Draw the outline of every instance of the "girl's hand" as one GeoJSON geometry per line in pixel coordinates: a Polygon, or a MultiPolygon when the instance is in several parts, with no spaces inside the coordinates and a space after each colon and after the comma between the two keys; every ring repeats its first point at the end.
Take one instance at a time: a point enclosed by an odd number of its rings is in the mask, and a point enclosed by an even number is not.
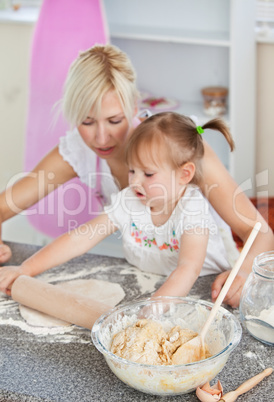
{"type": "MultiPolygon", "coordinates": [[[[247,274],[245,278],[243,275],[245,274],[238,273],[238,274],[235,278],[224,300],[224,303],[231,306],[231,307],[235,308],[239,306],[241,293],[244,285],[247,278],[247,274]]],[[[214,303],[219,294],[230,272],[230,270],[220,273],[213,283],[211,288],[212,292],[211,294],[212,296],[212,300],[214,303]]]]}
{"type": "Polygon", "coordinates": [[[12,253],[10,247],[4,244],[0,244],[0,263],[1,265],[8,261],[11,257],[12,253]]]}
{"type": "Polygon", "coordinates": [[[10,296],[11,294],[11,286],[12,284],[18,276],[25,274],[22,268],[22,266],[6,266],[1,268],[0,269],[0,291],[10,296]]]}

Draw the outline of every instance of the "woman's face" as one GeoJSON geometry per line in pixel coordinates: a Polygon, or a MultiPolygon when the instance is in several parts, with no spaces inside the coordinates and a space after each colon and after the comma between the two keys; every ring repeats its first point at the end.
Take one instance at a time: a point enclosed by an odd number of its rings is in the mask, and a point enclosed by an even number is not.
{"type": "Polygon", "coordinates": [[[124,150],[125,143],[129,129],[129,125],[124,113],[123,109],[117,96],[115,91],[110,91],[103,95],[100,113],[96,117],[92,107],[86,118],[78,128],[78,130],[82,138],[88,147],[94,151],[98,156],[104,159],[109,159],[119,157],[124,150]]]}

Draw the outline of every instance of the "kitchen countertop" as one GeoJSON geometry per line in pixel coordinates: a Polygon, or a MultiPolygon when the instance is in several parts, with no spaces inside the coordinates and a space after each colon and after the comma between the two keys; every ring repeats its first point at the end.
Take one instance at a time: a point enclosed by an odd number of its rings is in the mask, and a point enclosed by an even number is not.
{"type": "MultiPolygon", "coordinates": [[[[68,327],[66,332],[35,328],[28,325],[20,316],[17,303],[0,292],[0,401],[22,401],[26,402],[39,401],[59,401],[70,402],[106,401],[110,402],[123,401],[161,401],[198,401],[194,392],[180,396],[159,397],[141,393],[129,387],[119,380],[109,369],[103,357],[92,344],[89,330],[75,326],[68,327]]],[[[90,278],[119,283],[124,288],[125,295],[124,302],[143,295],[147,296],[163,283],[164,278],[157,275],[143,273],[131,266],[123,259],[90,254],[86,254],[38,276],[44,280],[53,283],[63,280],[90,278]]],[[[274,367],[273,348],[257,341],[243,329],[242,340],[230,357],[222,372],[211,383],[218,379],[222,382],[225,393],[236,389],[241,383],[268,367],[274,367]]],[[[274,400],[273,375],[265,379],[252,390],[237,399],[238,401],[253,402],[274,400]]],[[[210,301],[210,286],[215,276],[210,275],[197,280],[189,296],[210,301]]],[[[9,264],[19,264],[39,248],[35,246],[9,242],[13,252],[13,257],[9,264]]],[[[238,318],[239,314],[237,309],[233,312],[238,318]]]]}

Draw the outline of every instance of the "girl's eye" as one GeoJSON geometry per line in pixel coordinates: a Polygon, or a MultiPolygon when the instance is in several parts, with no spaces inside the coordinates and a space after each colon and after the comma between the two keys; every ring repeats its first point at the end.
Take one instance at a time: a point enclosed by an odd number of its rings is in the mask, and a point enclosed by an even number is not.
{"type": "Polygon", "coordinates": [[[155,174],[153,173],[145,173],[145,176],[147,177],[151,177],[155,174]]]}
{"type": "Polygon", "coordinates": [[[129,174],[134,174],[134,170],[133,169],[129,169],[129,174]]]}

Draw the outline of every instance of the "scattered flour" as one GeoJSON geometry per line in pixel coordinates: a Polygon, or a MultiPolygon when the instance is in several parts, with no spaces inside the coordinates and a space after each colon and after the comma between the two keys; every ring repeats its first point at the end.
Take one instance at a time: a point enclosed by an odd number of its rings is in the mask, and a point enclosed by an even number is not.
{"type": "Polygon", "coordinates": [[[9,319],[0,319],[0,325],[9,325],[17,327],[26,332],[31,333],[35,335],[45,335],[64,334],[73,331],[73,327],[56,327],[52,328],[42,327],[34,327],[30,325],[29,325],[25,322],[20,320],[16,320],[12,318],[7,318],[9,319]]]}
{"type": "Polygon", "coordinates": [[[257,359],[257,355],[254,353],[250,351],[249,351],[243,355],[249,358],[257,359]]]}
{"type": "Polygon", "coordinates": [[[248,358],[256,360],[256,364],[257,364],[261,367],[262,367],[263,371],[266,368],[265,363],[256,353],[249,351],[243,354],[243,355],[248,358]]]}
{"type": "Polygon", "coordinates": [[[162,277],[161,275],[147,273],[140,270],[129,265],[127,267],[121,271],[122,276],[123,275],[135,275],[138,284],[140,288],[141,293],[144,294],[148,292],[150,293],[155,291],[155,287],[157,283],[162,277]]]}

